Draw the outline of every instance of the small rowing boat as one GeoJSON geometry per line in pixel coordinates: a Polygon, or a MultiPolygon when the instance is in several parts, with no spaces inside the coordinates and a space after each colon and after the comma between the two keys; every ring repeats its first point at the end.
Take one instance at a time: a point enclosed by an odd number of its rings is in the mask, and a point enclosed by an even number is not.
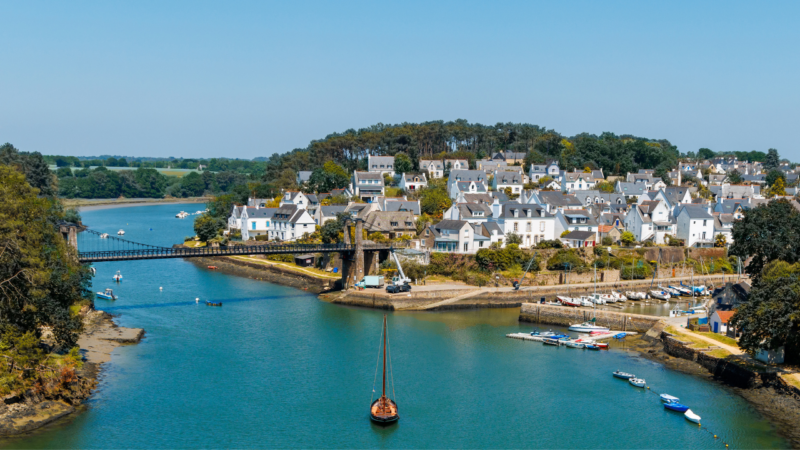
{"type": "Polygon", "coordinates": [[[668,403],[664,403],[664,408],[670,410],[678,412],[686,412],[690,409],[686,406],[676,402],[670,402],[668,403]]]}
{"type": "Polygon", "coordinates": [[[700,424],[701,417],[693,413],[691,409],[688,409],[684,414],[685,418],[690,421],[694,423],[700,424]]]}

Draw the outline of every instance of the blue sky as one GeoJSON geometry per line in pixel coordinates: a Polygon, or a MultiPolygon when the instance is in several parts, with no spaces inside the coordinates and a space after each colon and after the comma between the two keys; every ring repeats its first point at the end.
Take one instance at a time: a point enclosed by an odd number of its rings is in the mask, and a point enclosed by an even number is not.
{"type": "Polygon", "coordinates": [[[251,158],[291,150],[330,133],[374,124],[464,119],[479,123],[529,122],[568,134],[609,132],[668,139],[685,152],[703,147],[729,151],[777,148],[784,157],[800,161],[800,150],[791,135],[800,120],[799,2],[616,2],[610,1],[524,2],[201,2],[197,1],[75,2],[0,2],[0,141],[12,143],[22,150],[65,155],[216,156],[251,158]]]}

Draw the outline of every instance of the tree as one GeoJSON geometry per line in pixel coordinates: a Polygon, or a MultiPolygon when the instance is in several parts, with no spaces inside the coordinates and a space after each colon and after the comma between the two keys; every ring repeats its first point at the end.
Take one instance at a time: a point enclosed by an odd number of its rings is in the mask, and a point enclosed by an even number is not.
{"type": "Polygon", "coordinates": [[[340,242],[343,235],[344,224],[350,217],[348,213],[338,213],[336,219],[326,221],[320,228],[319,232],[323,243],[336,243],[340,242]]]}
{"type": "Polygon", "coordinates": [[[181,178],[181,188],[182,196],[187,197],[197,197],[202,195],[205,189],[205,185],[200,174],[196,172],[192,172],[181,178]]]}
{"type": "Polygon", "coordinates": [[[800,318],[797,313],[800,309],[800,280],[796,271],[790,275],[771,278],[766,277],[753,285],[747,301],[739,304],[734,315],[731,320],[731,325],[742,333],[739,343],[740,347],[753,354],[762,348],[775,350],[783,346],[785,351],[787,362],[797,362],[800,358],[800,318]]]}
{"type": "Polygon", "coordinates": [[[780,170],[774,169],[769,171],[765,179],[766,184],[769,186],[773,186],[778,179],[783,179],[785,185],[785,176],[780,170]]]}
{"type": "Polygon", "coordinates": [[[601,243],[604,246],[609,246],[613,245],[613,241],[611,237],[607,236],[606,236],[602,238],[601,243]]]}
{"type": "Polygon", "coordinates": [[[569,234],[570,232],[569,230],[565,230],[561,233],[560,238],[563,238],[569,234]]]}
{"type": "Polygon", "coordinates": [[[395,172],[399,174],[404,174],[413,171],[413,163],[409,156],[404,153],[396,153],[395,156],[395,160],[394,164],[395,172]]]}
{"type": "Polygon", "coordinates": [[[733,243],[730,248],[730,254],[739,257],[743,261],[752,258],[745,268],[745,272],[749,274],[753,280],[757,280],[764,266],[774,260],[782,260],[791,263],[797,262],[800,255],[800,213],[787,200],[779,199],[746,211],[742,219],[734,223],[732,231],[733,243]]]}
{"type": "Polygon", "coordinates": [[[208,213],[205,213],[200,215],[195,219],[194,228],[196,235],[204,242],[208,242],[220,236],[226,225],[225,219],[219,217],[215,217],[208,213]]]}
{"type": "Polygon", "coordinates": [[[621,234],[620,241],[626,246],[631,246],[635,241],[635,236],[629,231],[625,231],[621,234]]]}
{"type": "Polygon", "coordinates": [[[595,186],[595,189],[599,190],[600,192],[609,193],[613,193],[615,192],[615,188],[613,184],[607,181],[602,181],[595,186]]]}
{"type": "Polygon", "coordinates": [[[20,152],[10,144],[6,143],[0,147],[0,164],[10,166],[15,168],[24,174],[26,180],[31,186],[39,190],[40,194],[46,196],[52,196],[56,194],[53,173],[50,171],[47,163],[39,152],[28,153],[26,152],[20,152]]]}
{"type": "Polygon", "coordinates": [[[784,178],[779,176],[769,190],[770,194],[774,196],[786,196],[784,178]]]}
{"type": "Polygon", "coordinates": [[[664,166],[658,166],[654,171],[654,177],[660,178],[668,188],[672,185],[672,181],[669,175],[669,171],[664,166]]]}
{"type": "Polygon", "coordinates": [[[452,200],[447,193],[445,187],[446,179],[436,179],[430,181],[427,187],[420,191],[421,200],[420,201],[421,212],[425,213],[431,216],[437,217],[441,217],[443,212],[452,205],[452,200]]]}
{"type": "Polygon", "coordinates": [[[713,158],[717,155],[716,154],[715,152],[707,148],[700,148],[697,153],[697,158],[700,159],[705,160],[713,158]]]}
{"type": "Polygon", "coordinates": [[[76,254],[59,233],[57,224],[65,218],[62,206],[56,199],[38,197],[38,191],[26,182],[26,176],[11,167],[0,165],[0,258],[0,334],[5,335],[12,329],[21,334],[32,332],[38,339],[42,326],[51,327],[57,343],[67,348],[72,347],[82,326],[79,317],[70,312],[70,307],[79,303],[91,304],[92,296],[89,289],[91,277],[88,268],[78,263],[76,254]]]}
{"type": "Polygon", "coordinates": [[[768,151],[763,163],[763,168],[768,171],[775,170],[779,168],[780,164],[780,157],[776,149],[770,148],[768,151]]]}
{"type": "Polygon", "coordinates": [[[730,184],[740,184],[744,181],[739,171],[735,169],[733,170],[727,174],[727,179],[730,184]]]}
{"type": "Polygon", "coordinates": [[[720,233],[715,236],[714,247],[721,248],[722,248],[726,247],[727,243],[727,239],[725,235],[721,233],[720,233]]]}
{"type": "Polygon", "coordinates": [[[510,232],[506,237],[505,241],[506,245],[515,244],[519,245],[522,244],[522,239],[520,235],[513,232],[510,232]]]}

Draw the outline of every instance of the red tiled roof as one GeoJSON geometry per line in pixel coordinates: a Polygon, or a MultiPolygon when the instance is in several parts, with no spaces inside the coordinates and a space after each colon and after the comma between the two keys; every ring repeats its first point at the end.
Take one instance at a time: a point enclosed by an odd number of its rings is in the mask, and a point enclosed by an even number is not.
{"type": "Polygon", "coordinates": [[[719,316],[720,320],[723,324],[727,324],[731,318],[734,314],[735,311],[716,311],[716,314],[719,316]]]}

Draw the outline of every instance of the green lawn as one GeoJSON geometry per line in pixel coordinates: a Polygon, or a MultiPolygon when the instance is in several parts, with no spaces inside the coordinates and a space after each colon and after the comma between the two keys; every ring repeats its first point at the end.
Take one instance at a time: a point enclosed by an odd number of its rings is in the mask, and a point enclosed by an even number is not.
{"type": "Polygon", "coordinates": [[[733,346],[738,348],[738,342],[734,339],[722,334],[710,332],[699,332],[698,334],[705,336],[718,341],[725,344],[733,346]]]}

